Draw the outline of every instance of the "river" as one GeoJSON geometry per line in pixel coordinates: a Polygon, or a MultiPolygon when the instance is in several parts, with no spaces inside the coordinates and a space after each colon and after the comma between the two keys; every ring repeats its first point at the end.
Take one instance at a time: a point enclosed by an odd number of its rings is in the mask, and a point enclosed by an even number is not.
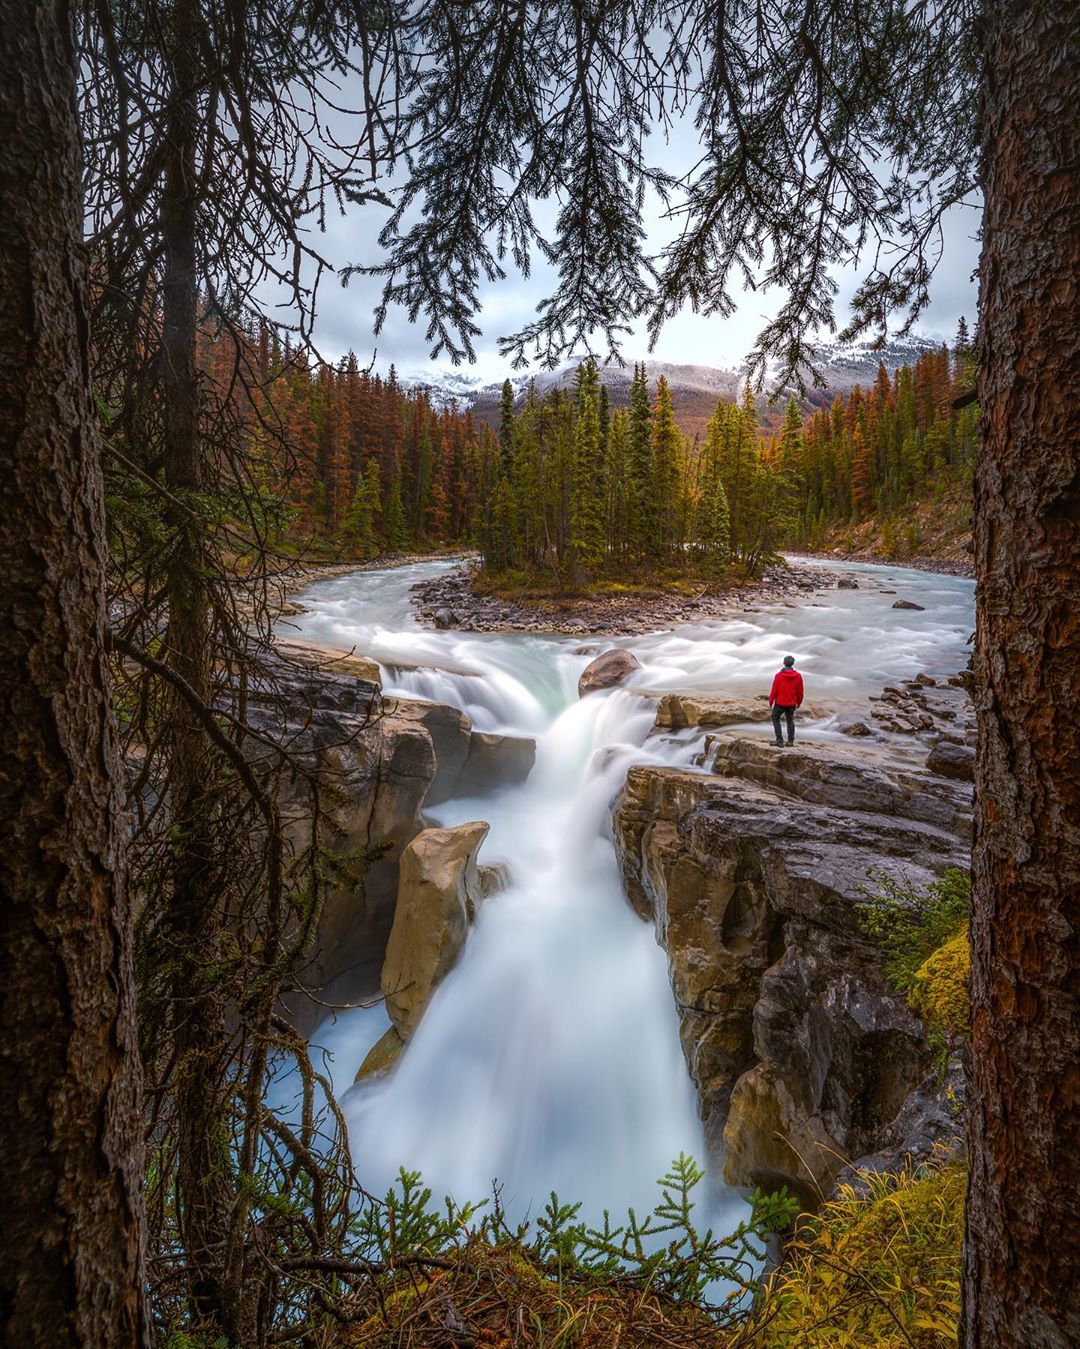
{"type": "MultiPolygon", "coordinates": [[[[653,1206],[656,1180],[680,1151],[704,1158],[702,1130],[681,1049],[664,953],[623,898],[610,833],[610,807],[632,762],[689,763],[699,746],[697,732],[648,739],[659,690],[755,696],[766,689],[784,654],[795,654],[811,701],[842,709],[917,671],[946,675],[963,667],[974,617],[973,582],[956,577],[862,564],[826,564],[859,582],[859,589],[823,588],[797,604],[752,602],[738,616],[611,640],[575,637],[433,631],[421,627],[408,603],[412,585],[455,564],[433,562],[318,581],[299,598],[306,612],[281,625],[282,634],[374,657],[382,664],[386,692],[435,700],[464,709],[476,729],[535,737],[537,764],[525,784],[431,809],[433,825],[484,819],[492,825],[480,861],[506,863],[510,885],[484,905],[458,965],[439,988],[391,1077],[347,1091],[364,1054],[389,1024],[381,1007],[346,1012],[315,1034],[343,1102],[359,1179],[367,1189],[385,1193],[401,1164],[420,1171],[437,1196],[482,1199],[497,1181],[510,1216],[534,1215],[554,1189],[563,1200],[581,1200],[588,1216],[653,1206]],[[595,652],[614,646],[630,649],[643,665],[628,687],[577,699],[577,678],[595,652]],[[897,596],[924,606],[921,611],[892,608],[897,596]]],[[[745,1206],[712,1177],[707,1200],[714,1225],[734,1225],[745,1206]]],[[[805,740],[839,739],[836,715],[799,726],[805,740]]],[[[772,736],[760,724],[746,733],[772,736]]]]}

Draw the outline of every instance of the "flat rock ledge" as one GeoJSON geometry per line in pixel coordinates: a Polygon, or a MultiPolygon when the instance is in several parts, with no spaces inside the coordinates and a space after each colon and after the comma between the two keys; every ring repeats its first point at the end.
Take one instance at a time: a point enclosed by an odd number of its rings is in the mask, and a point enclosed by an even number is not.
{"type": "MultiPolygon", "coordinates": [[[[680,730],[695,726],[718,728],[749,723],[766,723],[772,718],[767,694],[749,697],[668,693],[662,696],[657,706],[655,726],[660,730],[680,730]]],[[[800,717],[810,720],[819,720],[829,715],[833,710],[823,703],[807,702],[800,709],[800,717]]]]}
{"type": "Polygon", "coordinates": [[[723,1155],[725,1179],[735,1185],[789,1185],[800,1195],[826,1195],[846,1163],[871,1155],[877,1170],[897,1169],[946,1134],[960,1134],[961,1097],[935,1081],[935,1055],[923,1026],[884,978],[881,952],[862,935],[857,914],[876,873],[924,885],[949,866],[969,864],[971,788],[918,769],[894,769],[855,749],[774,752],[759,742],[732,738],[718,743],[714,775],[647,765],[632,767],[614,812],[616,845],[626,892],[638,915],[653,923],[668,960],[685,1053],[713,1156],[723,1155]]]}

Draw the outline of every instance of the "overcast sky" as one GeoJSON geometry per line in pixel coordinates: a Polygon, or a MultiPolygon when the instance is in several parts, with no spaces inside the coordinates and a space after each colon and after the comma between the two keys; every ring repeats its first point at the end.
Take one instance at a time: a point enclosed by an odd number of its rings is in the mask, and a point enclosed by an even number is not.
{"type": "MultiPolygon", "coordinates": [[[[326,276],[320,290],[316,335],[323,354],[334,359],[353,348],[364,365],[375,356],[375,368],[385,371],[393,361],[401,374],[437,379],[439,371],[451,369],[446,359],[432,366],[422,323],[411,325],[403,311],[391,311],[377,342],[372,337],[372,315],[381,291],[381,280],[355,276],[344,289],[335,276],[326,276]]],[[[703,317],[685,310],[665,327],[653,355],[657,360],[733,368],[744,360],[763,324],[780,305],[779,292],[744,292],[736,312],[731,318],[703,317]]],[[[492,383],[512,373],[510,364],[498,355],[497,338],[522,327],[533,318],[537,302],[552,291],[554,269],[535,258],[533,274],[525,281],[507,261],[508,279],[482,288],[481,338],[476,343],[477,364],[459,367],[460,373],[492,383]]],[[[976,295],[972,274],[977,262],[978,211],[969,207],[955,207],[945,221],[943,256],[932,286],[932,302],[920,321],[919,332],[951,339],[961,313],[973,323],[976,295]]],[[[376,237],[386,215],[382,207],[366,206],[329,219],[326,236],[318,241],[320,250],[335,266],[372,261],[378,256],[376,237]]],[[[651,145],[654,155],[659,148],[669,169],[677,161],[688,166],[696,154],[696,133],[688,122],[665,146],[651,145]]],[[[647,249],[658,250],[675,232],[657,202],[646,206],[647,249]]],[[[838,273],[837,315],[842,328],[859,275],[855,270],[838,273]]],[[[643,322],[639,324],[635,339],[628,339],[622,354],[629,362],[648,354],[643,322]]],[[[554,218],[554,206],[541,205],[536,212],[541,224],[554,218]]]]}

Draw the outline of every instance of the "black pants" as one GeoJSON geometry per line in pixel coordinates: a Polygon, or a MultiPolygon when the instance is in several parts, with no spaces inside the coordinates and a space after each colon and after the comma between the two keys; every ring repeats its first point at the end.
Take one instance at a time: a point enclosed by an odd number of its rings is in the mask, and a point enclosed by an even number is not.
{"type": "Polygon", "coordinates": [[[790,745],[794,743],[795,725],[795,707],[782,707],[775,704],[772,711],[772,721],[776,740],[779,744],[782,738],[781,727],[781,716],[786,717],[787,735],[787,743],[790,745]]]}

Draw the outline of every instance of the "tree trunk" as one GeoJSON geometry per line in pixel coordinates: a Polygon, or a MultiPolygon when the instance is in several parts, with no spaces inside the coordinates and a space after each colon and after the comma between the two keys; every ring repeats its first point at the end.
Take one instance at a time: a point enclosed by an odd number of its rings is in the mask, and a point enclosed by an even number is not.
{"type": "Polygon", "coordinates": [[[1080,197],[1076,177],[1080,150],[1080,58],[1073,0],[1000,0],[987,10],[987,84],[984,113],[986,200],[981,279],[978,387],[983,441],[976,482],[977,652],[979,734],[972,940],[972,1095],[962,1343],[968,1346],[1070,1346],[1080,1344],[1080,323],[1080,197]]]}
{"type": "Polygon", "coordinates": [[[123,809],[105,660],[103,489],[90,388],[84,258],[82,251],[73,10],[69,0],[0,0],[0,354],[0,442],[2,446],[0,574],[0,687],[5,715],[0,753],[0,892],[4,908],[0,934],[0,1207],[5,1227],[0,1249],[0,1342],[23,1346],[138,1346],[149,1342],[143,1291],[141,1118],[130,940],[122,880],[123,809]]]}
{"type": "MultiPolygon", "coordinates": [[[[227,1310],[224,1283],[230,1210],[228,1126],[223,1116],[223,1065],[227,1055],[223,1005],[210,972],[219,958],[221,865],[215,833],[216,803],[212,745],[186,698],[177,694],[172,699],[169,791],[174,848],[168,929],[174,975],[171,992],[176,1068],[174,1096],[178,1144],[177,1201],[194,1317],[236,1337],[227,1310]]],[[[172,78],[169,131],[160,214],[164,272],[162,286],[164,478],[171,496],[194,509],[173,508],[169,516],[172,545],[168,585],[167,661],[170,667],[205,706],[212,704],[211,623],[204,525],[198,505],[207,485],[200,428],[200,381],[197,358],[198,289],[196,247],[197,212],[198,42],[196,0],[173,0],[168,55],[172,78]]]]}

